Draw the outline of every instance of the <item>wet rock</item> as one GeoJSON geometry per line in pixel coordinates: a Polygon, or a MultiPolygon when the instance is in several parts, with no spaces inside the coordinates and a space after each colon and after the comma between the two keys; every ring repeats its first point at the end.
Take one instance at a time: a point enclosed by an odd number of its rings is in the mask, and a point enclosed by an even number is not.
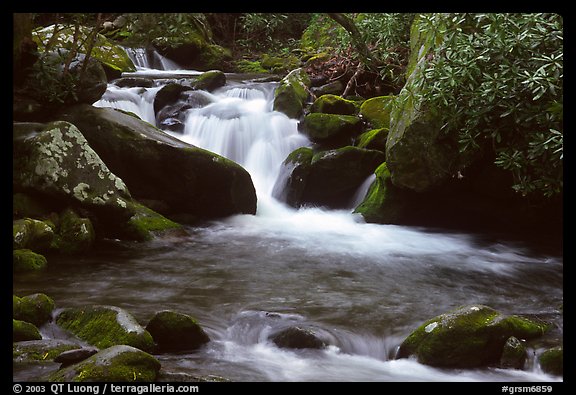
{"type": "Polygon", "coordinates": [[[507,339],[513,336],[519,339],[531,339],[541,336],[548,328],[547,324],[530,320],[519,316],[505,316],[489,307],[481,305],[471,305],[462,307],[428,320],[405,339],[400,346],[397,357],[402,358],[414,356],[423,364],[440,367],[463,368],[469,368],[485,366],[498,363],[507,339]]]}
{"type": "Polygon", "coordinates": [[[13,249],[28,249],[40,252],[48,250],[54,238],[54,232],[49,223],[31,218],[18,219],[20,220],[13,221],[13,249]]]}
{"type": "Polygon", "coordinates": [[[317,98],[313,103],[310,108],[310,112],[313,113],[339,114],[340,115],[354,115],[357,111],[356,105],[353,101],[345,99],[339,96],[331,94],[326,94],[317,98]]]}
{"type": "Polygon", "coordinates": [[[13,272],[17,273],[36,272],[44,270],[47,268],[47,259],[42,255],[34,252],[28,249],[17,249],[13,251],[13,272]]]}
{"type": "Polygon", "coordinates": [[[146,329],[152,336],[157,345],[157,351],[162,353],[178,351],[193,350],[198,348],[210,341],[209,337],[204,331],[194,318],[188,315],[170,311],[162,311],[155,314],[146,327],[146,329]]]}
{"type": "Polygon", "coordinates": [[[319,338],[313,330],[296,326],[294,327],[290,327],[279,332],[269,337],[269,339],[280,348],[301,349],[320,349],[324,348],[328,345],[319,338]]]}
{"type": "Polygon", "coordinates": [[[563,375],[563,346],[559,346],[547,350],[539,356],[538,360],[541,368],[546,373],[559,376],[563,375]]]}
{"type": "Polygon", "coordinates": [[[90,357],[98,352],[98,348],[91,348],[83,347],[83,348],[71,350],[64,351],[54,358],[54,362],[61,364],[61,368],[67,367],[71,365],[82,361],[90,357]]]}
{"type": "Polygon", "coordinates": [[[118,382],[151,382],[157,379],[161,366],[160,362],[151,355],[143,351],[133,347],[125,345],[118,345],[107,348],[84,360],[78,363],[62,369],[52,374],[48,377],[48,381],[53,382],[91,382],[95,381],[118,382]]]}
{"type": "Polygon", "coordinates": [[[373,129],[363,133],[359,136],[357,144],[359,148],[371,149],[378,150],[385,153],[387,137],[389,132],[388,128],[382,128],[378,129],[373,129]]]}
{"type": "Polygon", "coordinates": [[[132,315],[125,310],[114,306],[105,306],[97,305],[80,308],[67,308],[62,310],[56,317],[56,323],[62,328],[67,330],[76,336],[92,345],[101,349],[120,344],[133,346],[145,351],[152,351],[154,348],[154,342],[150,333],[143,328],[135,319],[132,315]]]}
{"type": "Polygon", "coordinates": [[[18,342],[13,344],[13,361],[16,363],[28,363],[52,361],[59,355],[65,351],[83,348],[82,346],[75,342],[66,340],[56,339],[43,339],[41,340],[26,341],[18,342]]]}
{"type": "Polygon", "coordinates": [[[522,369],[526,360],[527,356],[527,352],[526,348],[522,342],[515,337],[511,336],[506,342],[503,348],[502,355],[500,359],[500,366],[504,368],[522,369]]]}
{"type": "Polygon", "coordinates": [[[274,110],[282,112],[291,118],[299,118],[302,112],[309,95],[308,88],[310,85],[310,79],[304,69],[299,68],[292,71],[282,79],[279,85],[275,91],[274,102],[273,106],[274,110]]]}
{"type": "Polygon", "coordinates": [[[304,117],[300,127],[301,131],[308,136],[312,142],[316,143],[326,148],[340,147],[350,145],[355,137],[362,131],[363,125],[361,119],[355,116],[347,115],[316,113],[310,113],[304,117]]]}
{"type": "Polygon", "coordinates": [[[361,104],[359,114],[370,123],[373,128],[390,128],[390,114],[395,97],[393,96],[379,96],[368,99],[361,104]]]}
{"type": "Polygon", "coordinates": [[[39,332],[37,327],[32,324],[27,322],[22,321],[13,319],[13,342],[27,341],[34,340],[40,340],[43,338],[39,332]]]}
{"type": "Polygon", "coordinates": [[[210,92],[226,84],[226,75],[222,71],[218,70],[210,70],[212,71],[207,71],[198,76],[192,83],[192,87],[198,90],[204,90],[210,92]]]}
{"type": "Polygon", "coordinates": [[[55,244],[53,248],[57,249],[60,253],[69,254],[75,254],[88,251],[92,248],[95,240],[95,232],[90,219],[88,218],[81,218],[73,209],[67,209],[61,214],[60,218],[59,229],[55,244]]]}
{"type": "Polygon", "coordinates": [[[55,307],[54,301],[48,296],[42,293],[35,294],[29,295],[21,298],[13,294],[13,319],[25,321],[38,326],[50,321],[52,318],[52,312],[55,307]]]}

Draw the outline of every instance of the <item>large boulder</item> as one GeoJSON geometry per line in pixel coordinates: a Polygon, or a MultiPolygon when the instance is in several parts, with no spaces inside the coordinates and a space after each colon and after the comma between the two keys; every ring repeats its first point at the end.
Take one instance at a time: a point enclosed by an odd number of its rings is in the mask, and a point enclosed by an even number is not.
{"type": "Polygon", "coordinates": [[[294,167],[286,182],[286,188],[285,196],[290,197],[288,203],[296,207],[304,205],[319,205],[334,208],[347,207],[356,191],[362,183],[384,160],[384,154],[379,151],[361,149],[356,147],[348,146],[339,149],[324,151],[311,155],[304,150],[298,150],[299,155],[291,154],[285,162],[285,166],[294,167]]]}
{"type": "Polygon", "coordinates": [[[548,328],[547,324],[518,316],[506,316],[489,307],[481,305],[469,305],[460,307],[452,311],[433,318],[425,322],[403,341],[398,351],[397,358],[403,358],[413,356],[421,363],[437,367],[456,368],[470,368],[488,366],[499,362],[506,342],[511,336],[526,340],[541,336],[548,328]]]}
{"type": "Polygon", "coordinates": [[[300,126],[301,131],[308,136],[312,142],[316,143],[323,147],[330,148],[342,147],[351,144],[354,139],[362,130],[363,124],[360,118],[350,115],[345,115],[318,113],[309,113],[304,118],[300,126]]]}
{"type": "Polygon", "coordinates": [[[118,345],[107,348],[88,358],[78,363],[62,369],[52,374],[48,377],[48,381],[53,382],[152,382],[157,379],[161,366],[160,362],[151,355],[143,351],[133,347],[125,345],[118,345]]]}
{"type": "Polygon", "coordinates": [[[195,319],[188,315],[171,311],[162,311],[155,314],[146,327],[146,329],[152,336],[157,345],[156,351],[161,352],[169,352],[191,350],[197,349],[211,340],[195,319]]]}
{"type": "Polygon", "coordinates": [[[310,79],[308,75],[304,69],[300,68],[292,71],[282,79],[275,91],[274,97],[273,110],[282,112],[291,118],[299,118],[302,113],[309,95],[310,79]]]}
{"type": "MultiPolygon", "coordinates": [[[[418,96],[424,87],[422,81],[424,77],[429,51],[433,48],[438,32],[434,31],[421,32],[415,26],[411,39],[412,54],[406,83],[396,99],[390,115],[390,128],[386,148],[386,156],[393,183],[398,186],[421,192],[434,188],[452,177],[456,172],[458,156],[458,143],[441,131],[442,124],[437,116],[428,110],[425,101],[418,96]]],[[[415,17],[414,26],[419,25],[419,19],[415,17]]]]}
{"type": "Polygon", "coordinates": [[[65,308],[56,316],[56,323],[76,336],[92,345],[102,349],[115,345],[129,345],[145,351],[152,351],[154,348],[154,342],[150,333],[143,328],[130,313],[123,309],[113,306],[108,306],[96,305],[79,308],[65,308]]]}
{"type": "Polygon", "coordinates": [[[249,173],[238,164],[223,157],[183,142],[140,119],[110,108],[98,108],[86,105],[78,105],[70,108],[60,116],[73,123],[79,128],[90,144],[110,169],[125,181],[134,197],[139,200],[153,200],[161,202],[172,211],[163,215],[186,214],[194,219],[222,217],[235,214],[254,214],[256,210],[256,193],[249,173]]]}

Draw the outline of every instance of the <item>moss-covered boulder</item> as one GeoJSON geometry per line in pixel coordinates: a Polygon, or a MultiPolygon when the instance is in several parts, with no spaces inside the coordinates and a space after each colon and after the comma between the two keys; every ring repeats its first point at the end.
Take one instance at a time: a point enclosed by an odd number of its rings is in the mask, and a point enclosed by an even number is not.
{"type": "Polygon", "coordinates": [[[53,382],[154,382],[158,376],[161,366],[160,362],[151,355],[143,351],[133,347],[125,345],[118,345],[107,348],[88,358],[83,361],[60,370],[52,374],[48,377],[48,381],[53,382]]]}
{"type": "Polygon", "coordinates": [[[308,136],[312,142],[319,144],[324,147],[334,148],[351,144],[354,138],[362,131],[363,125],[361,119],[355,116],[347,115],[328,114],[320,113],[309,113],[304,118],[300,126],[301,131],[308,136]]]}
{"type": "Polygon", "coordinates": [[[459,156],[457,142],[441,131],[442,124],[437,116],[428,110],[425,102],[419,94],[425,87],[423,83],[425,69],[428,61],[427,56],[437,42],[438,29],[425,29],[421,32],[418,27],[421,21],[418,17],[414,19],[410,46],[412,47],[410,70],[405,85],[395,99],[390,114],[390,132],[387,140],[386,153],[388,167],[395,185],[419,192],[429,190],[452,178],[457,172],[459,156]]]}
{"type": "Polygon", "coordinates": [[[95,232],[91,220],[88,218],[82,218],[73,210],[68,208],[60,215],[59,228],[53,247],[61,253],[68,254],[75,254],[89,251],[92,247],[95,241],[95,232]]]}
{"type": "Polygon", "coordinates": [[[40,252],[48,250],[54,238],[54,231],[50,224],[42,221],[29,218],[19,219],[20,220],[13,221],[13,249],[29,249],[40,252]]]}
{"type": "Polygon", "coordinates": [[[296,207],[304,205],[317,205],[335,208],[348,207],[355,192],[362,183],[384,160],[384,154],[378,151],[366,150],[349,146],[338,149],[319,152],[310,157],[309,152],[302,150],[298,151],[298,155],[292,154],[285,160],[286,165],[294,167],[286,182],[286,196],[291,198],[289,203],[296,207]]]}
{"type": "Polygon", "coordinates": [[[382,128],[378,129],[373,129],[365,132],[360,135],[357,141],[356,145],[360,148],[379,150],[380,151],[385,152],[386,148],[386,143],[389,131],[389,128],[382,128]]]}
{"type": "Polygon", "coordinates": [[[101,349],[116,345],[129,345],[145,351],[152,351],[154,348],[154,342],[150,333],[143,328],[130,313],[123,309],[113,306],[105,306],[97,305],[80,308],[65,308],[56,316],[56,323],[76,336],[92,345],[101,349]]]}
{"type": "Polygon", "coordinates": [[[366,222],[372,223],[391,224],[401,224],[405,218],[409,207],[407,203],[406,192],[401,190],[392,184],[389,170],[386,163],[382,163],[374,172],[376,177],[369,189],[363,201],[355,208],[354,213],[358,213],[362,215],[366,222]]]}
{"type": "Polygon", "coordinates": [[[310,108],[310,112],[315,113],[325,113],[329,114],[350,115],[355,115],[357,111],[356,103],[353,101],[345,99],[340,96],[332,94],[326,94],[317,98],[312,104],[310,108]]]}
{"type": "Polygon", "coordinates": [[[300,147],[289,154],[287,158],[283,162],[280,174],[273,189],[273,195],[278,199],[285,202],[289,205],[295,207],[299,207],[301,203],[301,199],[306,185],[314,152],[310,147],[300,147]]]}
{"type": "Polygon", "coordinates": [[[300,68],[292,71],[282,79],[275,91],[274,97],[273,110],[282,112],[291,118],[299,118],[302,113],[309,95],[308,90],[310,86],[310,78],[304,69],[300,68]]]}
{"type": "MultiPolygon", "coordinates": [[[[95,39],[91,52],[91,57],[97,59],[106,67],[117,72],[119,74],[123,72],[133,72],[137,70],[126,52],[121,46],[112,42],[102,35],[97,33],[95,39]]],[[[52,25],[45,27],[36,29],[33,33],[32,38],[38,45],[39,51],[44,51],[48,43],[53,46],[70,50],[74,44],[74,40],[75,26],[63,25],[52,25]]],[[[89,27],[80,26],[78,38],[77,42],[82,43],[79,52],[85,54],[91,41],[87,40],[88,35],[92,33],[89,27]]]]}
{"type": "Polygon", "coordinates": [[[204,72],[200,75],[192,82],[192,86],[194,89],[201,90],[212,91],[225,85],[226,83],[226,77],[225,73],[219,70],[212,70],[204,72]]]}
{"type": "Polygon", "coordinates": [[[13,294],[13,319],[24,321],[31,323],[38,327],[51,320],[52,318],[52,313],[55,307],[54,301],[48,296],[42,293],[38,293],[36,294],[28,295],[21,298],[13,294]]]}
{"type": "Polygon", "coordinates": [[[546,373],[559,376],[563,375],[563,346],[558,346],[545,351],[539,356],[538,361],[542,370],[546,373]]]}
{"type": "Polygon", "coordinates": [[[34,252],[29,249],[17,249],[13,251],[13,273],[20,273],[35,272],[45,270],[47,267],[47,259],[42,255],[34,252]]]}
{"type": "Polygon", "coordinates": [[[191,350],[197,349],[211,340],[195,319],[188,315],[171,311],[162,311],[155,314],[146,327],[146,329],[152,336],[157,345],[156,351],[161,353],[168,352],[191,350]]]}
{"type": "Polygon", "coordinates": [[[376,129],[381,128],[390,128],[390,114],[395,97],[393,96],[379,96],[368,99],[361,104],[359,114],[372,125],[372,127],[376,129]]]}
{"type": "Polygon", "coordinates": [[[27,341],[36,340],[41,340],[42,337],[36,326],[30,323],[24,321],[18,320],[13,319],[13,342],[27,341]]]}
{"type": "Polygon", "coordinates": [[[481,305],[467,305],[459,308],[426,321],[403,341],[398,351],[397,358],[403,358],[413,356],[420,362],[431,366],[457,368],[472,368],[497,364],[502,354],[505,343],[512,336],[521,339],[532,339],[540,336],[547,330],[548,325],[518,316],[506,316],[489,307],[481,305]]]}
{"type": "Polygon", "coordinates": [[[504,368],[522,369],[526,360],[527,356],[527,350],[525,345],[519,340],[513,336],[508,338],[503,348],[502,354],[501,356],[499,365],[504,368]]]}
{"type": "Polygon", "coordinates": [[[173,211],[169,213],[162,213],[170,217],[174,214],[185,214],[194,218],[214,218],[237,214],[254,214],[256,210],[256,193],[249,173],[238,164],[214,153],[195,147],[167,134],[146,122],[114,109],[81,105],[68,108],[61,116],[76,125],[108,167],[125,181],[135,199],[160,201],[173,211]]]}
{"type": "Polygon", "coordinates": [[[315,331],[309,328],[295,327],[290,327],[270,336],[269,339],[280,348],[299,349],[324,349],[328,344],[318,337],[315,331]]]}

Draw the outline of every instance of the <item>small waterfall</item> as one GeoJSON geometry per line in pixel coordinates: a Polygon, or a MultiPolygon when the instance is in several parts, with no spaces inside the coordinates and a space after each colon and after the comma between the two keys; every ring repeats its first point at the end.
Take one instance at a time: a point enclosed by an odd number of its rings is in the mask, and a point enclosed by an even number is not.
{"type": "Polygon", "coordinates": [[[121,88],[109,83],[108,88],[100,100],[92,104],[97,107],[110,107],[134,113],[143,120],[153,124],[157,123],[153,105],[156,94],[162,87],[142,88],[143,87],[121,88]]]}
{"type": "Polygon", "coordinates": [[[138,70],[139,69],[173,70],[178,70],[182,68],[175,62],[161,55],[156,51],[152,49],[138,48],[131,48],[125,47],[124,49],[138,70]]]}

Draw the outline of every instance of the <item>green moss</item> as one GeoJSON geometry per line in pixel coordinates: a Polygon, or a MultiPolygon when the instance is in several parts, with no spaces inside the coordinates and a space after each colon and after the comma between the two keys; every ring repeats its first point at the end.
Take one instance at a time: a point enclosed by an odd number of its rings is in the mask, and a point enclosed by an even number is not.
{"type": "Polygon", "coordinates": [[[144,241],[153,239],[155,235],[170,230],[179,229],[183,226],[168,219],[145,206],[134,201],[129,203],[129,208],[134,213],[127,222],[125,232],[126,235],[135,240],[144,241]]]}
{"type": "Polygon", "coordinates": [[[158,347],[158,352],[168,352],[181,350],[196,349],[207,343],[210,339],[195,319],[188,315],[169,311],[163,311],[156,314],[150,321],[146,328],[151,334],[158,347]]]}
{"type": "Polygon", "coordinates": [[[81,218],[71,209],[67,209],[62,213],[60,223],[58,234],[52,246],[55,249],[64,254],[73,254],[85,252],[91,249],[95,239],[95,231],[89,218],[81,218]]]}
{"type": "Polygon", "coordinates": [[[310,108],[310,112],[326,113],[330,114],[349,115],[354,115],[357,111],[355,102],[350,100],[345,99],[337,95],[330,94],[326,94],[317,98],[311,106],[310,108]]]}
{"type": "Polygon", "coordinates": [[[241,73],[263,73],[261,74],[269,73],[269,70],[265,69],[261,64],[260,61],[253,61],[242,59],[243,60],[238,60],[235,64],[237,71],[241,73]]]}
{"type": "Polygon", "coordinates": [[[45,270],[47,267],[47,259],[42,255],[36,253],[28,249],[18,249],[13,251],[13,272],[17,273],[36,272],[45,270]]]}
{"type": "Polygon", "coordinates": [[[361,119],[355,116],[317,113],[310,113],[303,118],[302,125],[302,129],[310,138],[313,142],[330,144],[343,142],[343,145],[348,145],[343,141],[351,140],[353,136],[360,132],[362,127],[361,119]]]}
{"type": "Polygon", "coordinates": [[[359,113],[367,120],[369,121],[374,128],[390,128],[390,115],[395,98],[394,96],[380,96],[378,97],[370,98],[362,103],[359,113]]]}
{"type": "Polygon", "coordinates": [[[54,301],[46,295],[42,293],[37,293],[20,298],[19,296],[13,295],[13,319],[29,322],[37,326],[39,326],[51,320],[53,311],[55,307],[54,301]]]}
{"type": "Polygon", "coordinates": [[[284,77],[275,91],[274,102],[274,110],[282,112],[291,118],[297,118],[302,114],[303,108],[308,97],[308,88],[310,85],[310,79],[306,72],[302,69],[295,69],[289,73],[286,77],[284,77]]]}
{"type": "Polygon", "coordinates": [[[77,344],[68,341],[52,339],[43,339],[45,340],[30,341],[13,344],[13,358],[14,362],[19,362],[27,363],[39,361],[40,362],[45,362],[52,361],[63,352],[81,348],[81,346],[77,344]]]}
{"type": "Polygon", "coordinates": [[[521,369],[523,366],[527,356],[527,352],[526,348],[522,342],[515,337],[513,336],[508,338],[503,348],[502,355],[500,359],[500,366],[504,368],[508,368],[521,369]]]}
{"type": "Polygon", "coordinates": [[[26,248],[38,251],[42,251],[47,250],[50,246],[54,237],[54,233],[51,225],[43,221],[29,218],[20,219],[13,222],[13,249],[21,249],[26,248]]]}
{"type": "Polygon", "coordinates": [[[24,321],[18,320],[13,319],[13,342],[25,341],[34,340],[38,340],[42,339],[42,337],[38,330],[36,326],[30,323],[24,321]]]}
{"type": "Polygon", "coordinates": [[[560,376],[563,375],[563,346],[553,348],[549,349],[540,355],[539,360],[540,365],[542,370],[547,373],[560,376]]]}
{"type": "Polygon", "coordinates": [[[226,83],[226,78],[225,74],[221,71],[217,70],[214,70],[205,72],[198,76],[196,80],[193,83],[194,89],[211,91],[217,88],[224,86],[226,83]]]}
{"type": "Polygon", "coordinates": [[[160,362],[150,354],[129,346],[120,345],[108,348],[79,363],[58,371],[49,376],[48,381],[55,382],[69,381],[74,382],[90,382],[95,381],[118,382],[152,382],[156,380],[161,367],[160,362]]]}
{"type": "Polygon", "coordinates": [[[388,128],[381,128],[379,129],[373,129],[361,134],[359,137],[357,145],[359,148],[372,149],[378,150],[384,152],[386,148],[386,143],[389,130],[388,128]]]}
{"type": "Polygon", "coordinates": [[[99,348],[106,348],[115,345],[123,344],[128,345],[148,351],[153,349],[154,343],[150,334],[140,326],[132,316],[124,310],[113,306],[91,306],[83,308],[67,308],[60,313],[56,319],[57,324],[61,327],[71,332],[78,337],[99,348]]]}
{"type": "Polygon", "coordinates": [[[289,164],[294,163],[303,164],[310,163],[314,154],[313,150],[308,147],[300,147],[289,154],[283,164],[289,164]]]}

